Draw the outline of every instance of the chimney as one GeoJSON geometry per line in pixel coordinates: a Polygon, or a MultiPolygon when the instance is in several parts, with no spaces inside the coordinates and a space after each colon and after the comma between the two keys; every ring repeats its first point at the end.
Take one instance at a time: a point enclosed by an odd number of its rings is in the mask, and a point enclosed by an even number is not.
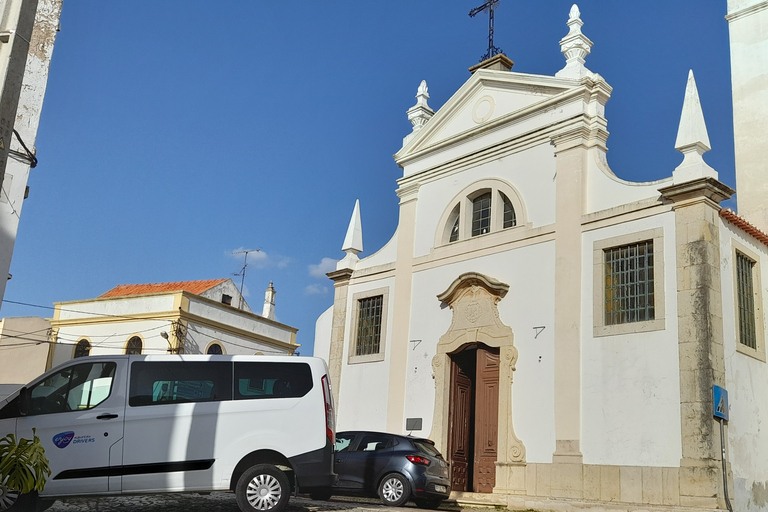
{"type": "Polygon", "coordinates": [[[271,320],[275,320],[275,298],[276,292],[271,281],[270,282],[269,286],[266,290],[265,294],[265,298],[263,307],[262,316],[271,320]]]}

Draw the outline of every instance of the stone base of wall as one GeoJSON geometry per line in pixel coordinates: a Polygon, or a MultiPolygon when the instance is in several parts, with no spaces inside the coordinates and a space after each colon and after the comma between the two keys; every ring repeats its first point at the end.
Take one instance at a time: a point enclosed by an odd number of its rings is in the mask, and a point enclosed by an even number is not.
{"type": "Polygon", "coordinates": [[[561,511],[625,511],[710,512],[726,509],[718,498],[722,493],[722,487],[717,485],[718,471],[708,467],[704,478],[690,478],[688,468],[667,467],[614,466],[571,464],[545,464],[529,463],[518,469],[525,472],[512,486],[498,482],[493,493],[452,492],[451,499],[461,505],[474,506],[502,506],[514,510],[561,511]]]}

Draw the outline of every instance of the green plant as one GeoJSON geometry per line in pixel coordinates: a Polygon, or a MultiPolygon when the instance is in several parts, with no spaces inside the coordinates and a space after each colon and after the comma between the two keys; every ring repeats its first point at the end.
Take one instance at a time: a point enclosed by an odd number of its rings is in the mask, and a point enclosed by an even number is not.
{"type": "Polygon", "coordinates": [[[9,488],[24,493],[29,493],[33,491],[43,491],[47,478],[51,473],[45,451],[34,428],[33,431],[33,440],[21,438],[17,441],[13,434],[9,434],[0,440],[0,481],[9,488]]]}

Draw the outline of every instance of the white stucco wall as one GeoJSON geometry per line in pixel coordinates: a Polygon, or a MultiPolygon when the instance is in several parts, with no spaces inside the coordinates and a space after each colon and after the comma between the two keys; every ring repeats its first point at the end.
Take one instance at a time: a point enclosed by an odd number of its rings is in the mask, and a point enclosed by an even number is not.
{"type": "Polygon", "coordinates": [[[190,297],[189,306],[189,313],[236,328],[245,330],[261,336],[287,343],[291,342],[291,335],[296,330],[282,324],[264,318],[257,315],[245,315],[235,308],[190,297]]]}
{"type": "Polygon", "coordinates": [[[315,333],[313,351],[313,356],[323,358],[328,365],[329,360],[332,328],[333,316],[333,304],[321,314],[318,318],[315,325],[315,333]]]}
{"type": "Polygon", "coordinates": [[[768,305],[768,248],[727,222],[721,222],[720,239],[723,310],[723,336],[726,372],[726,388],[729,392],[730,418],[727,429],[728,441],[728,456],[733,474],[734,492],[734,510],[746,512],[764,512],[768,510],[768,460],[760,454],[768,453],[768,432],[762,427],[768,423],[768,403],[765,398],[768,394],[768,368],[765,362],[737,351],[738,338],[737,329],[738,315],[735,282],[735,263],[732,257],[735,242],[740,250],[746,250],[759,258],[757,266],[761,273],[762,311],[757,315],[762,325],[763,333],[766,333],[765,312],[768,305]]]}
{"type": "Polygon", "coordinates": [[[168,347],[168,342],[160,336],[161,331],[171,332],[171,322],[167,320],[147,320],[123,321],[114,320],[114,322],[85,325],[62,326],[59,330],[53,360],[54,367],[73,358],[75,345],[80,339],[87,339],[91,345],[90,355],[107,355],[124,353],[126,344],[131,337],[138,336],[142,339],[144,354],[166,354],[168,347]]]}
{"type": "Polygon", "coordinates": [[[465,272],[478,272],[510,285],[509,293],[498,305],[501,322],[512,328],[519,357],[513,383],[513,421],[515,432],[526,446],[528,462],[550,462],[555,448],[554,413],[553,327],[554,323],[554,242],[546,242],[471,260],[414,273],[412,307],[409,339],[421,339],[420,344],[409,347],[405,409],[406,417],[423,417],[423,430],[414,434],[429,436],[432,427],[435,389],[431,365],[439,339],[450,327],[452,316],[450,308],[441,306],[436,296],[445,291],[458,276],[465,272]],[[537,328],[544,326],[537,338],[537,328]]]}
{"type": "Polygon", "coordinates": [[[60,306],[58,319],[62,320],[90,318],[88,317],[102,318],[106,316],[117,316],[138,315],[149,312],[174,311],[174,294],[163,295],[132,296],[97,299],[90,301],[64,302],[54,304],[60,306]]]}
{"type": "Polygon", "coordinates": [[[518,192],[524,204],[525,212],[517,212],[518,218],[527,217],[527,221],[535,226],[549,225],[555,222],[555,186],[554,179],[556,162],[552,146],[547,143],[482,164],[474,168],[422,185],[419,191],[419,198],[417,206],[417,220],[414,250],[415,257],[428,255],[434,245],[437,234],[443,232],[445,226],[439,225],[440,221],[447,209],[451,207],[459,194],[476,182],[491,177],[506,181],[518,192]]]}
{"type": "Polygon", "coordinates": [[[347,341],[343,349],[339,401],[337,405],[337,431],[357,429],[387,431],[387,412],[390,358],[393,323],[394,277],[349,286],[347,313],[344,339],[347,341]],[[384,338],[384,361],[349,364],[350,342],[355,336],[352,330],[357,309],[354,296],[355,294],[381,288],[389,288],[388,312],[386,318],[386,334],[384,338]]]}
{"type": "Polygon", "coordinates": [[[582,274],[582,452],[584,464],[678,467],[682,455],[677,312],[676,301],[676,273],[675,220],[673,211],[659,215],[583,233],[582,274]],[[593,250],[595,241],[652,229],[659,227],[664,229],[664,283],[656,283],[656,290],[663,285],[665,300],[665,329],[650,332],[593,337],[593,250]]]}

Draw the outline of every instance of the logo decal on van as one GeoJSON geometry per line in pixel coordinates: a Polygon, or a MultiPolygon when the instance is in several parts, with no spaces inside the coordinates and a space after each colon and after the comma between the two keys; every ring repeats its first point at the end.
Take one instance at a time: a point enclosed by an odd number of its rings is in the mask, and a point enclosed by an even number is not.
{"type": "Polygon", "coordinates": [[[57,434],[53,437],[53,442],[57,447],[62,449],[69,445],[72,440],[73,440],[74,436],[74,431],[67,431],[69,432],[64,432],[57,434]]]}

